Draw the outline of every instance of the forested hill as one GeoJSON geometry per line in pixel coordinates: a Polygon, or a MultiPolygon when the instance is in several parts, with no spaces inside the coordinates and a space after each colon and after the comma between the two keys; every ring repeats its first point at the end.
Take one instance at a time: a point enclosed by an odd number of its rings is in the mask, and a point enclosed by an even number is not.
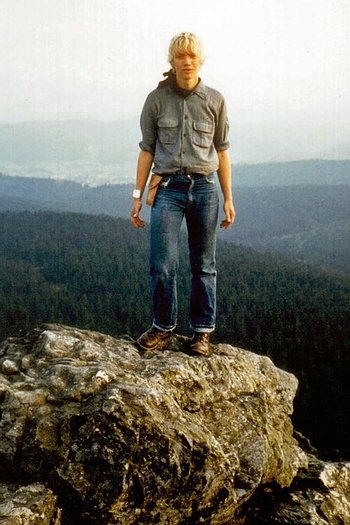
{"type": "MultiPolygon", "coordinates": [[[[350,280],[321,273],[304,266],[287,265],[274,257],[256,253],[252,250],[221,241],[218,245],[218,323],[214,338],[270,356],[278,366],[294,372],[300,380],[300,389],[295,412],[296,426],[311,438],[324,454],[350,457],[349,444],[350,417],[348,403],[349,393],[350,280]]],[[[58,322],[114,334],[126,333],[135,337],[151,323],[150,297],[148,279],[148,228],[142,231],[134,230],[128,221],[111,217],[52,212],[0,213],[0,339],[26,331],[42,322],[58,322]]],[[[189,279],[186,244],[182,238],[179,286],[179,333],[188,334],[187,317],[189,279]]]]}
{"type": "MultiPolygon", "coordinates": [[[[234,228],[229,231],[218,231],[218,235],[228,240],[258,249],[287,254],[291,259],[312,263],[320,268],[350,276],[350,209],[348,204],[350,200],[350,161],[302,161],[296,162],[234,167],[233,178],[233,191],[237,215],[234,228]],[[315,184],[305,184],[311,181],[315,184]]],[[[74,182],[48,179],[0,176],[0,210],[41,210],[70,211],[93,214],[106,214],[117,217],[129,218],[133,185],[108,185],[92,187],[74,182]]],[[[149,221],[149,208],[144,206],[142,213],[145,220],[149,221]]]]}

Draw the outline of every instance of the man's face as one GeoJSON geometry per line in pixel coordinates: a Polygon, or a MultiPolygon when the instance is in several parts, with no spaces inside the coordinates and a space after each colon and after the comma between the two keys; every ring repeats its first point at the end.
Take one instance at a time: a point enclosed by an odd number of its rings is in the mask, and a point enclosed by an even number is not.
{"type": "Polygon", "coordinates": [[[172,65],[175,71],[177,79],[180,80],[186,81],[198,78],[199,71],[201,66],[199,57],[194,54],[184,52],[176,55],[173,60],[172,65]]]}

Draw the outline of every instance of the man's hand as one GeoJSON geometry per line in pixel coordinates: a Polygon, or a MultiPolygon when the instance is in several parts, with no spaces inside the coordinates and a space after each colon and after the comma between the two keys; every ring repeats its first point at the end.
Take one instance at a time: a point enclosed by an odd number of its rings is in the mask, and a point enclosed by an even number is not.
{"type": "Polygon", "coordinates": [[[133,207],[131,211],[130,217],[133,225],[136,228],[143,228],[145,225],[144,221],[140,219],[140,212],[142,208],[142,200],[140,199],[134,199],[133,207]]]}
{"type": "Polygon", "coordinates": [[[235,217],[235,213],[234,206],[232,200],[228,200],[224,202],[223,208],[225,216],[225,218],[220,224],[220,228],[223,228],[228,229],[232,227],[235,217]]]}

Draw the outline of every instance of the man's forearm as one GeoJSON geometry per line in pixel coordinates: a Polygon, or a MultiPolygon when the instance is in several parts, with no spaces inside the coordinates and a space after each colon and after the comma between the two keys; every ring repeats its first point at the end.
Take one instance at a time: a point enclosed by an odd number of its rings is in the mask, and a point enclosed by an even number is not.
{"type": "Polygon", "coordinates": [[[153,161],[153,154],[147,151],[141,150],[139,154],[137,165],[137,172],[135,189],[141,190],[141,196],[133,199],[133,206],[131,212],[131,220],[135,228],[143,228],[145,225],[144,221],[140,218],[140,214],[142,207],[142,197],[152,165],[153,161]]]}
{"type": "Polygon", "coordinates": [[[220,226],[223,228],[230,228],[234,221],[235,216],[235,212],[232,198],[231,175],[231,163],[229,154],[227,150],[222,151],[218,151],[219,165],[218,172],[219,180],[224,199],[224,203],[223,208],[225,215],[225,219],[221,222],[220,226]]]}
{"type": "Polygon", "coordinates": [[[137,171],[136,184],[135,188],[141,190],[141,193],[143,193],[153,162],[153,158],[154,158],[153,154],[145,150],[141,150],[139,154],[137,166],[137,171]]]}
{"type": "Polygon", "coordinates": [[[219,180],[224,199],[223,201],[232,200],[231,172],[231,162],[228,150],[218,151],[219,165],[218,172],[219,180]]]}

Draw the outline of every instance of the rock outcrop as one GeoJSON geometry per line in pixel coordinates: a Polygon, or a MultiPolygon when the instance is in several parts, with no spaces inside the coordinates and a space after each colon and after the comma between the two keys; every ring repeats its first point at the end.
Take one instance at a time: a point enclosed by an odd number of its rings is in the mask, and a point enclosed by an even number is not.
{"type": "Polygon", "coordinates": [[[57,499],[50,489],[46,488],[43,484],[35,483],[19,487],[14,485],[0,483],[0,525],[61,525],[61,513],[57,505],[57,499]]]}
{"type": "MultiPolygon", "coordinates": [[[[202,523],[240,525],[256,518],[264,488],[274,486],[284,494],[299,472],[306,472],[307,457],[294,438],[290,416],[298,381],[294,376],[275,367],[268,358],[227,345],[214,345],[211,357],[192,357],[187,354],[187,338],[175,335],[161,351],[140,353],[129,337],[114,338],[102,334],[56,325],[45,325],[34,330],[22,338],[10,338],[0,345],[0,463],[1,467],[0,480],[7,487],[0,502],[0,525],[35,524],[61,525],[106,524],[197,524],[202,523]],[[21,521],[21,504],[12,506],[3,499],[6,493],[12,494],[12,502],[35,499],[42,520],[21,521]],[[254,507],[249,511],[249,501],[254,501],[254,507]]],[[[338,474],[329,472],[322,476],[333,481],[338,474]]],[[[31,513],[35,505],[29,503],[31,513]]],[[[349,475],[342,471],[339,476],[349,475]]]]}
{"type": "Polygon", "coordinates": [[[293,481],[292,485],[287,490],[274,487],[266,487],[259,489],[250,502],[246,514],[247,518],[245,525],[349,525],[350,521],[350,463],[331,463],[323,462],[310,455],[308,469],[302,469],[293,481]]]}

